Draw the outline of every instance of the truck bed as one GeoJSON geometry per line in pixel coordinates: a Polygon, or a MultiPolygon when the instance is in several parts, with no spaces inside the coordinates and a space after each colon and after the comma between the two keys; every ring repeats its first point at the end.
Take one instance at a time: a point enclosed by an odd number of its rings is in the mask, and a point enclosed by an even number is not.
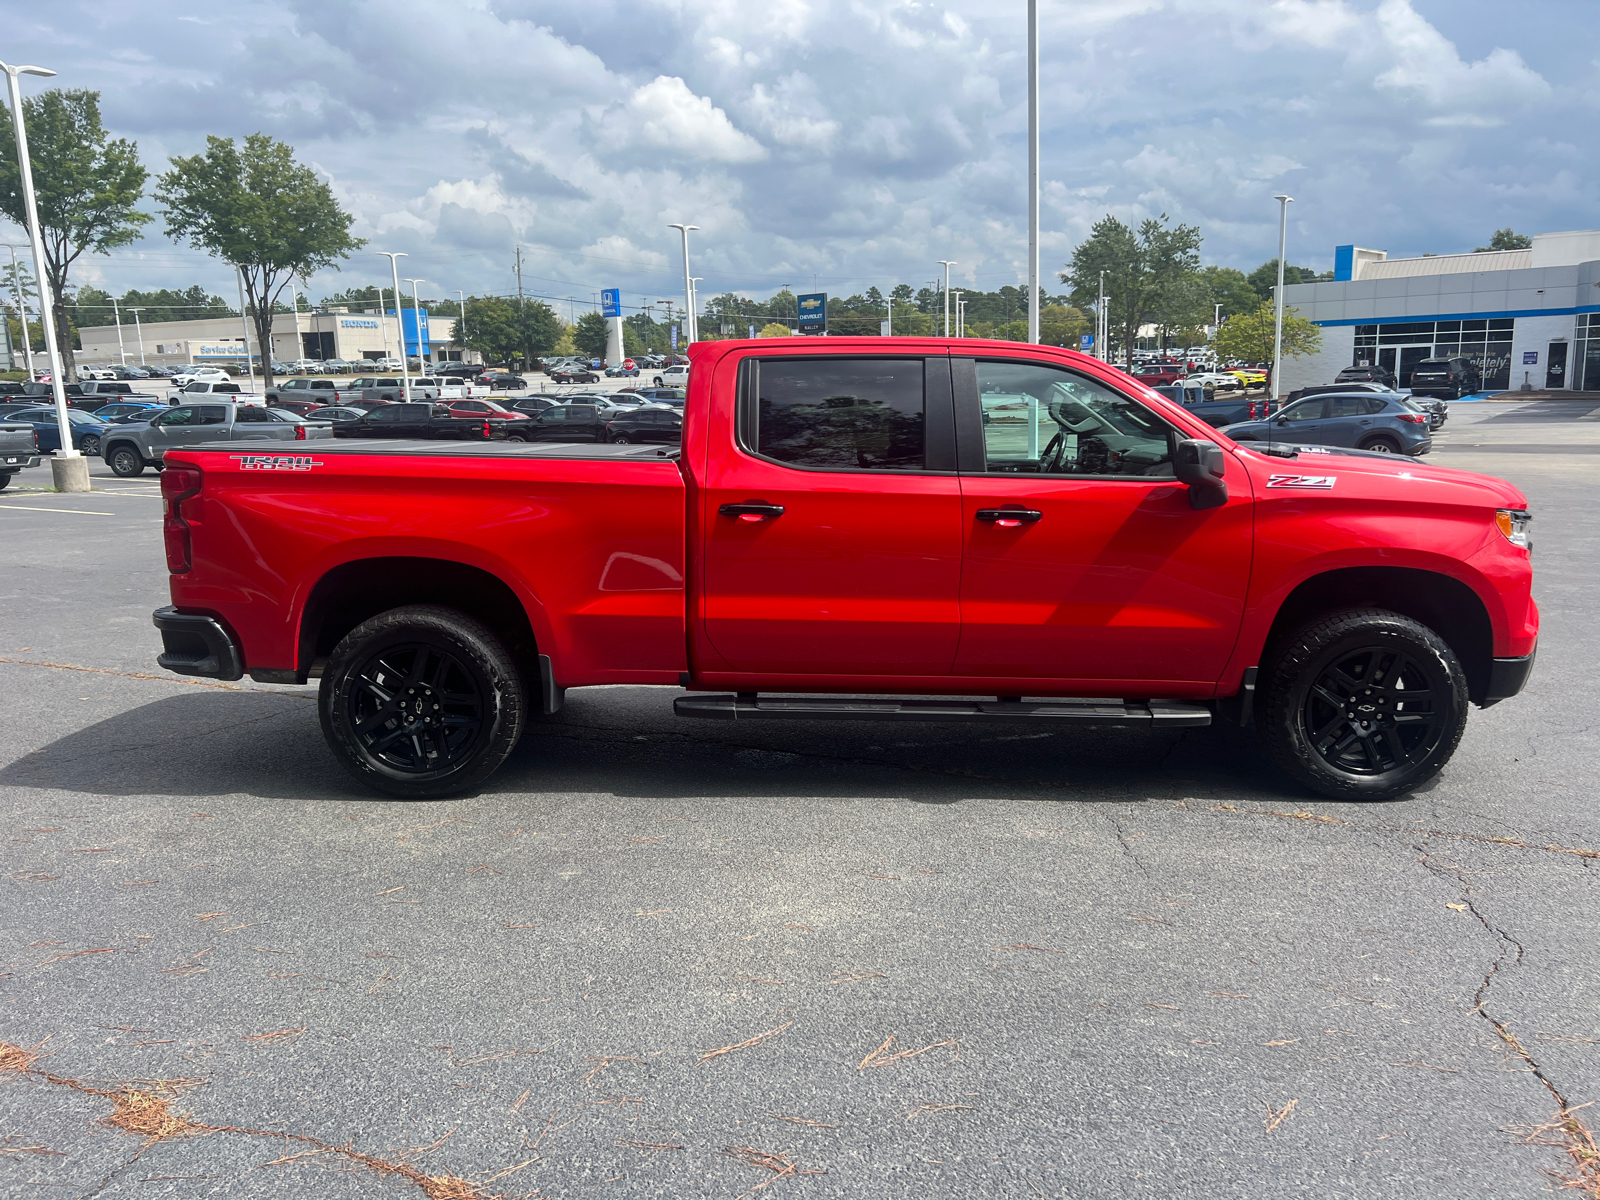
{"type": "Polygon", "coordinates": [[[357,439],[308,443],[232,441],[171,450],[168,462],[199,465],[204,476],[203,494],[183,507],[193,538],[193,570],[172,576],[173,602],[186,611],[226,612],[249,655],[245,669],[304,674],[330,647],[308,644],[300,635],[307,610],[327,601],[326,587],[338,587],[340,564],[383,559],[407,580],[437,578],[453,586],[506,586],[521,601],[539,646],[553,648],[563,687],[592,683],[675,683],[687,665],[684,594],[686,499],[675,449],[631,445],[488,443],[357,439]],[[456,563],[482,576],[463,585],[456,563]]]}

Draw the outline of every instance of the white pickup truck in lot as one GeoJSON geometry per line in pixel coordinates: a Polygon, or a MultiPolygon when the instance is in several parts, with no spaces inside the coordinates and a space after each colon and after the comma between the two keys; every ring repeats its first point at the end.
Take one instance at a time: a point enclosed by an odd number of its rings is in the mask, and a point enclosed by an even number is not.
{"type": "Polygon", "coordinates": [[[262,394],[249,392],[237,383],[211,380],[193,380],[169,395],[169,404],[189,403],[197,399],[212,397],[224,397],[229,403],[264,405],[266,401],[262,394]]]}
{"type": "Polygon", "coordinates": [[[486,398],[493,394],[491,387],[432,377],[411,377],[409,392],[405,391],[404,380],[399,377],[366,377],[355,379],[348,387],[359,394],[356,398],[366,401],[397,402],[414,402],[450,399],[486,398]]]}

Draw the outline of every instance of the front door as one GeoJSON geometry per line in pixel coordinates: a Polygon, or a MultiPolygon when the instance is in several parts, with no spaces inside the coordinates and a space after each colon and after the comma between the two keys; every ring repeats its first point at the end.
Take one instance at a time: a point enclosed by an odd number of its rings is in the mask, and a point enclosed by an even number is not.
{"type": "Polygon", "coordinates": [[[1173,476],[1172,455],[1180,433],[1146,407],[1095,380],[1052,363],[1012,359],[954,360],[965,548],[961,593],[962,631],[955,673],[983,679],[997,690],[1008,679],[1022,695],[1029,680],[1050,680],[1098,695],[1159,695],[1162,683],[1212,684],[1219,678],[1239,632],[1251,561],[1253,497],[1245,468],[1227,455],[1228,503],[1199,511],[1173,476]]]}
{"type": "Polygon", "coordinates": [[[1547,369],[1545,386],[1547,390],[1566,389],[1566,371],[1568,356],[1568,342],[1550,342],[1548,346],[1547,369]]]}
{"type": "Polygon", "coordinates": [[[199,444],[228,436],[226,407],[219,404],[191,404],[174,408],[163,414],[152,425],[153,433],[151,449],[160,457],[168,449],[199,444]]]}
{"type": "Polygon", "coordinates": [[[711,652],[732,672],[789,676],[948,676],[958,646],[961,551],[960,484],[954,472],[948,364],[944,357],[807,357],[747,359],[742,362],[736,451],[711,455],[699,504],[703,552],[702,627],[711,652]]]}

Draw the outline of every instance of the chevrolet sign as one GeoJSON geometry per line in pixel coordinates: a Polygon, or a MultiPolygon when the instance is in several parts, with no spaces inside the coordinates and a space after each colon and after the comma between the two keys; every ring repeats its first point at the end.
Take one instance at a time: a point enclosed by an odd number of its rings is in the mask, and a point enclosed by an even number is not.
{"type": "Polygon", "coordinates": [[[798,322],[800,333],[817,334],[825,333],[827,329],[827,295],[823,293],[803,295],[798,298],[798,322]]]}

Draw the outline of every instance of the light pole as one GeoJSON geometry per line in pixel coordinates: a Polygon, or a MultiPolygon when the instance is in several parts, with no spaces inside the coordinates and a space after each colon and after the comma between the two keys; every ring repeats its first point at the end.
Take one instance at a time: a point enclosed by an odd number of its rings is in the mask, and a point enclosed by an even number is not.
{"type": "Polygon", "coordinates": [[[126,353],[122,330],[120,323],[120,314],[116,297],[111,296],[114,312],[114,321],[117,330],[119,343],[119,356],[122,367],[126,368],[126,353]]]}
{"type": "Polygon", "coordinates": [[[405,281],[412,283],[413,287],[414,311],[414,328],[417,340],[419,361],[419,371],[425,375],[426,373],[423,369],[426,365],[424,351],[424,342],[422,334],[420,303],[418,285],[422,280],[409,278],[405,281]]]}
{"type": "Polygon", "coordinates": [[[466,317],[464,299],[464,293],[463,289],[457,289],[458,295],[458,324],[455,336],[453,340],[465,350],[464,341],[466,334],[466,317]]]}
{"type": "MultiPolygon", "coordinates": [[[[253,361],[250,354],[249,337],[249,318],[246,309],[246,298],[242,275],[242,267],[235,263],[240,303],[242,329],[244,334],[244,350],[247,369],[249,376],[251,393],[255,392],[255,375],[253,361]]],[[[266,369],[266,361],[264,357],[263,365],[264,373],[266,369]]]]}
{"type": "Polygon", "coordinates": [[[682,238],[683,266],[685,285],[686,311],[685,330],[687,343],[693,343],[697,337],[697,329],[692,280],[690,274],[689,243],[689,232],[701,228],[692,224],[676,223],[669,223],[669,227],[680,230],[682,238]]]}
{"type": "MultiPolygon", "coordinates": [[[[21,73],[53,78],[55,71],[32,65],[13,66],[0,62],[0,68],[6,72],[29,235],[41,305],[40,315],[50,367],[60,446],[54,453],[59,460],[81,458],[80,452],[73,445],[68,417],[61,358],[53,317],[53,303],[45,270],[45,255],[40,229],[18,77],[21,73]]],[[[53,483],[62,491],[90,491],[86,461],[80,465],[52,464],[53,483]]]]}
{"type": "Polygon", "coordinates": [[[892,294],[886,294],[886,336],[893,336],[892,329],[892,294]]]}
{"type": "Polygon", "coordinates": [[[698,341],[698,290],[696,286],[704,277],[690,277],[689,282],[689,295],[690,309],[688,315],[691,327],[690,342],[698,341]]]}
{"type": "Polygon", "coordinates": [[[30,382],[34,381],[34,371],[30,337],[23,294],[20,284],[20,271],[16,256],[16,247],[10,244],[6,244],[11,256],[13,281],[22,333],[25,360],[30,382]]]}
{"type": "Polygon", "coordinates": [[[1280,394],[1280,368],[1284,306],[1286,235],[1286,223],[1287,205],[1293,198],[1283,194],[1274,196],[1280,203],[1280,242],[1278,260],[1277,283],[1275,295],[1274,345],[1270,396],[1273,409],[1276,409],[1280,394]]]}
{"type": "MultiPolygon", "coordinates": [[[[402,373],[402,395],[406,400],[410,401],[409,374],[403,334],[403,327],[401,323],[399,281],[397,265],[398,257],[407,256],[405,252],[377,252],[381,255],[390,258],[393,281],[393,291],[396,301],[396,323],[402,373]]],[[[380,313],[383,311],[380,285],[380,313]]]]}
{"type": "Polygon", "coordinates": [[[136,324],[136,334],[139,347],[140,365],[146,366],[145,350],[142,338],[142,327],[139,315],[140,311],[139,307],[130,309],[134,317],[136,324]]]}
{"type": "Polygon", "coordinates": [[[944,269],[944,315],[943,334],[947,339],[950,335],[950,302],[949,267],[955,264],[955,260],[936,260],[944,269]]]}
{"type": "Polygon", "coordinates": [[[1097,326],[1098,356],[1102,361],[1109,362],[1109,318],[1104,283],[1104,270],[1100,270],[1097,297],[1097,326]]]}
{"type": "Polygon", "coordinates": [[[1039,69],[1037,0],[1028,0],[1027,11],[1028,37],[1028,134],[1029,156],[1029,207],[1028,256],[1029,282],[1027,341],[1032,345],[1040,342],[1040,304],[1039,251],[1040,195],[1039,69]]]}

